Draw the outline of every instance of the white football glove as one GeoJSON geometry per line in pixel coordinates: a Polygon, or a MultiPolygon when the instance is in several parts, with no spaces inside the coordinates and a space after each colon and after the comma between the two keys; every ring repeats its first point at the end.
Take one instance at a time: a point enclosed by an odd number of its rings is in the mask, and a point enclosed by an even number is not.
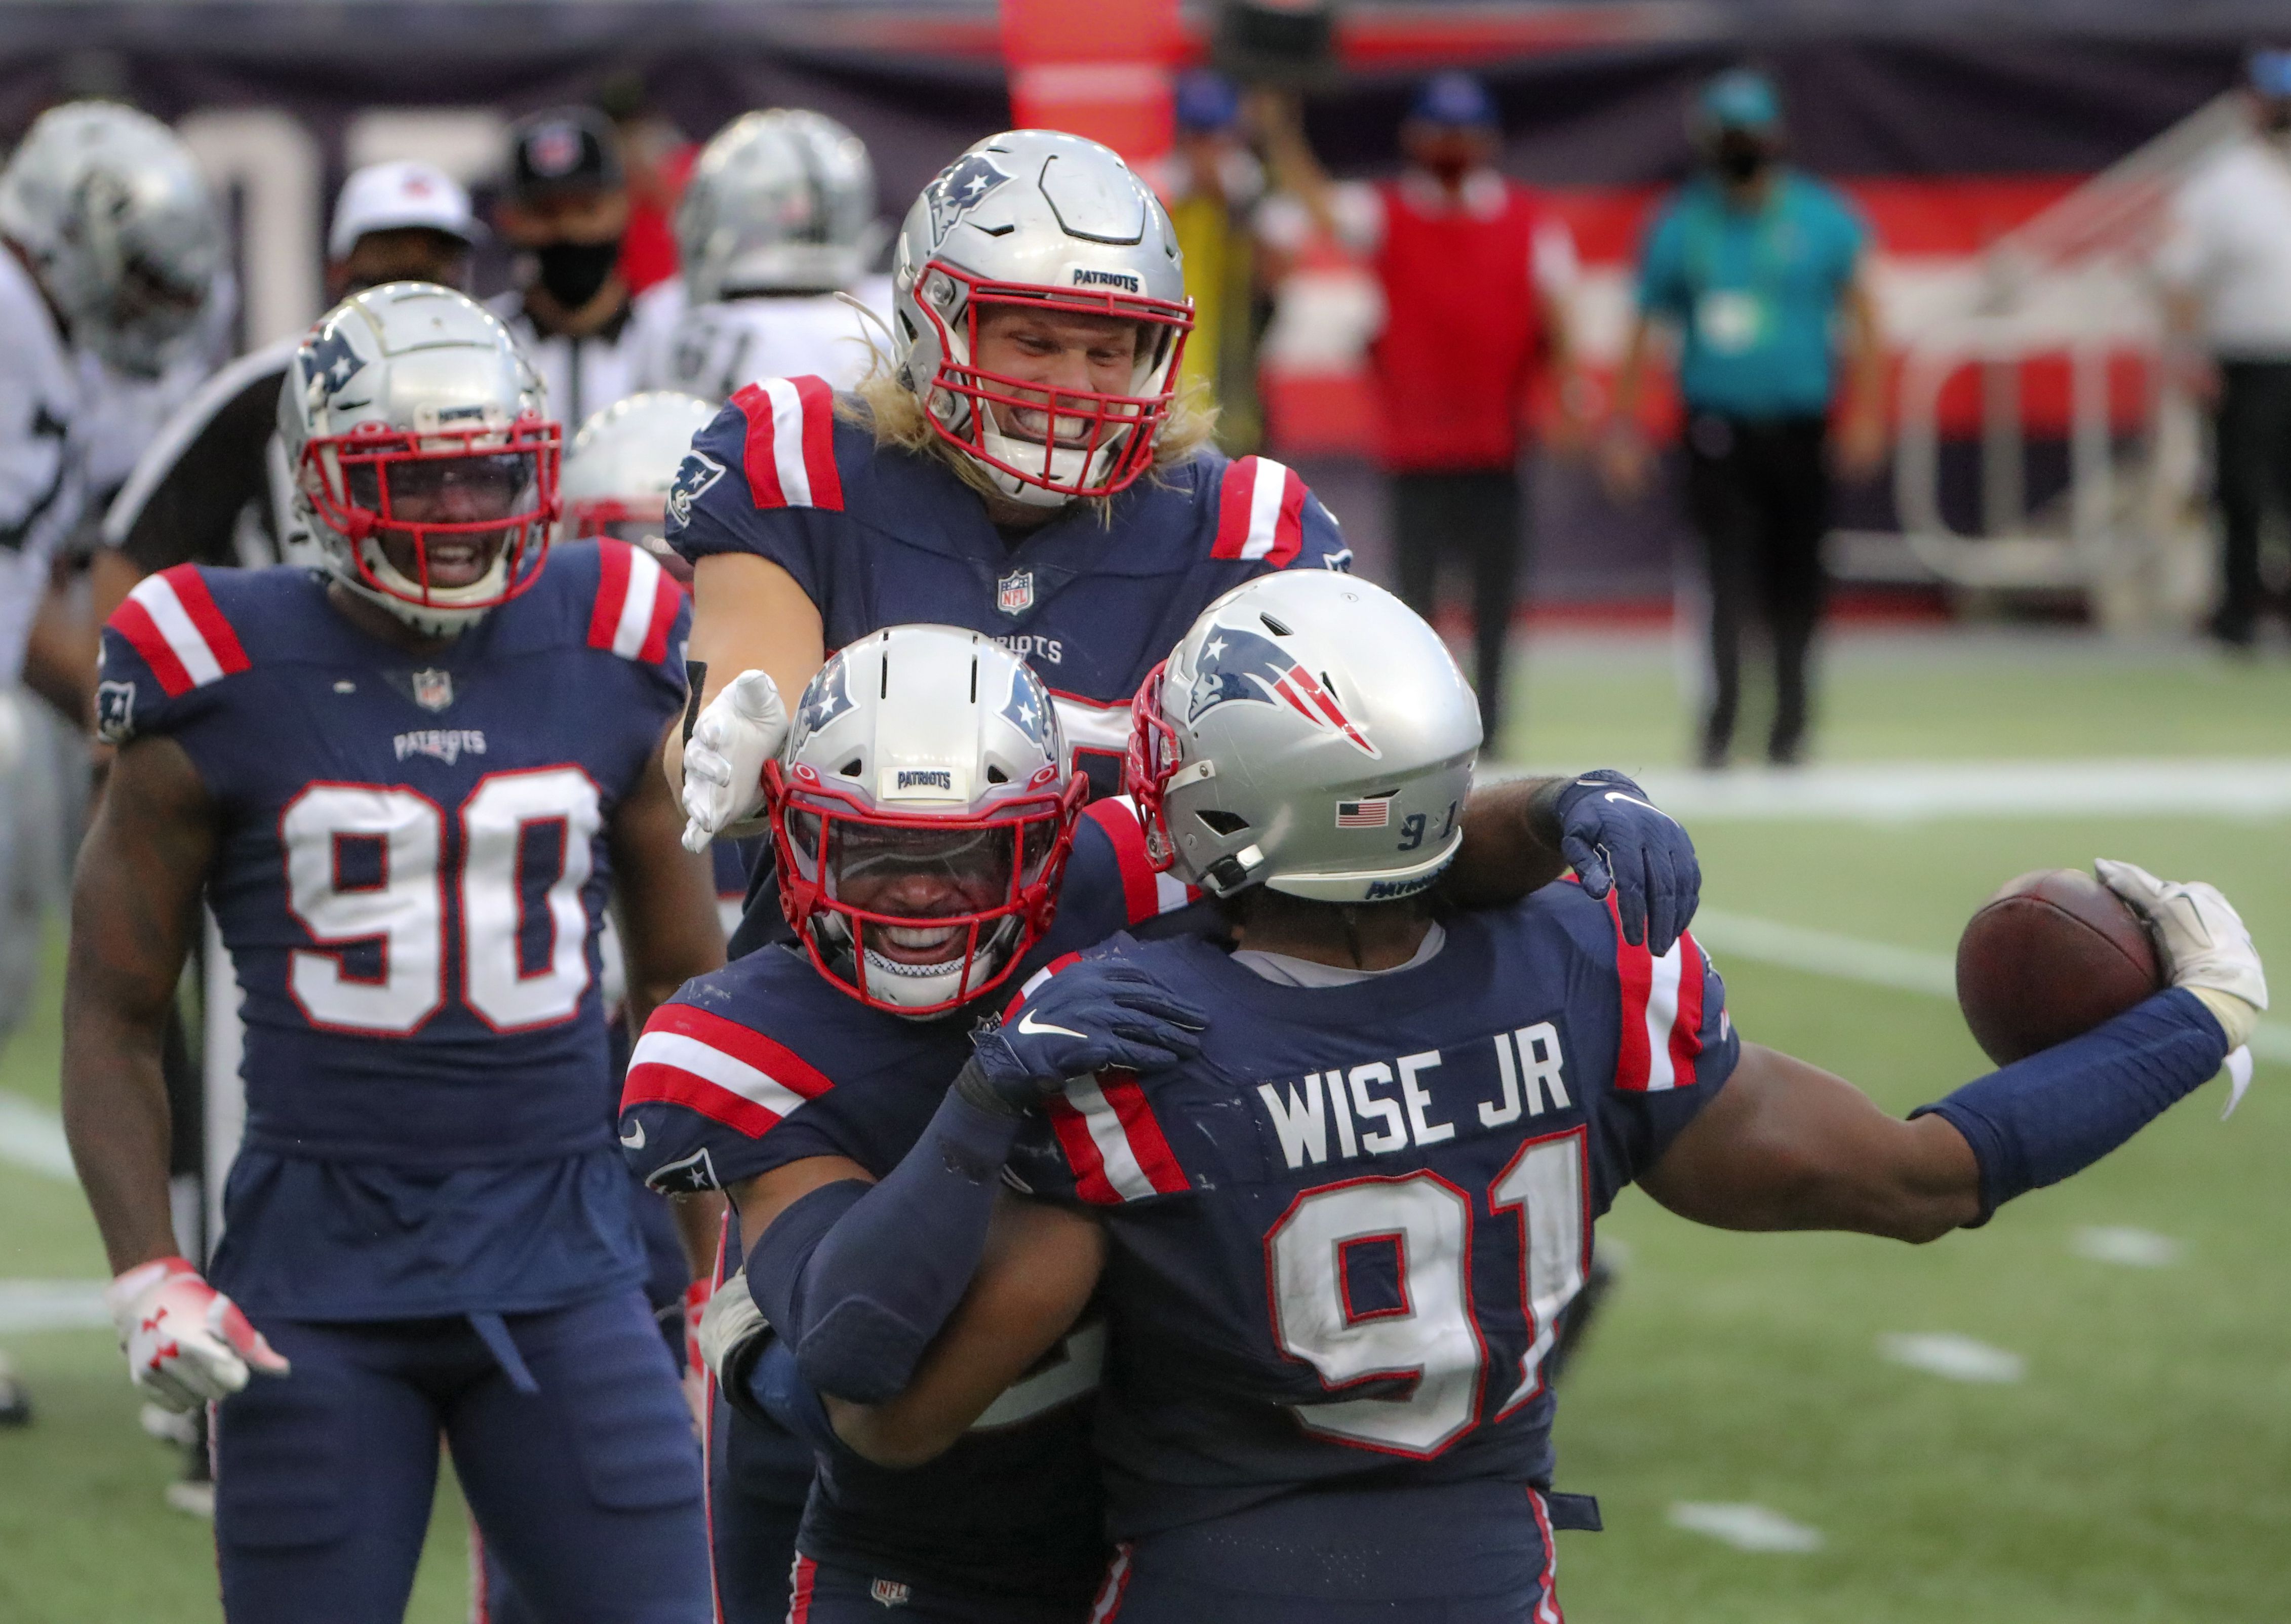
{"type": "Polygon", "coordinates": [[[2250,936],[2233,906],[2209,883],[2164,881],[2134,864],[2101,858],[2094,864],[2096,876],[2143,918],[2156,941],[2171,985],[2188,989],[2203,1002],[2219,1022],[2227,1038],[2231,1089],[2224,1114],[2231,1113],[2249,1084],[2252,1063],[2246,1046],[2269,1001],[2263,969],[2250,936]]]}
{"type": "Polygon", "coordinates": [[[681,842],[689,852],[703,852],[711,840],[734,824],[755,816],[765,800],[761,776],[764,763],[777,754],[788,733],[789,715],[770,675],[760,670],[748,670],[732,680],[702,710],[685,747],[681,804],[688,817],[681,842]]]}
{"type": "Polygon", "coordinates": [[[728,1363],[733,1368],[752,1346],[769,1332],[770,1326],[751,1295],[744,1275],[735,1272],[710,1297],[699,1320],[695,1339],[701,1362],[721,1386],[728,1363]]]}
{"type": "Polygon", "coordinates": [[[181,1413],[228,1396],[246,1386],[251,1371],[283,1377],[291,1368],[228,1297],[215,1290],[187,1259],[173,1257],[141,1265],[117,1276],[104,1292],[136,1386],[154,1403],[169,1411],[181,1413]]]}

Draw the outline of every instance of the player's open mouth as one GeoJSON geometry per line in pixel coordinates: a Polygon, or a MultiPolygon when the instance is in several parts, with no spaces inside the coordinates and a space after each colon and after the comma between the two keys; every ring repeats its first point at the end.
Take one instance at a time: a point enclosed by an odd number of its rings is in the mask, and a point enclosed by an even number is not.
{"type": "Polygon", "coordinates": [[[474,583],[486,574],[497,550],[491,541],[432,538],[425,546],[428,583],[434,588],[458,588],[474,583]]]}
{"type": "MultiPolygon", "coordinates": [[[[1010,406],[1001,408],[1007,432],[1013,438],[1042,443],[1051,431],[1052,414],[1042,409],[1010,406]]],[[[1087,442],[1090,420],[1080,416],[1060,414],[1056,418],[1057,445],[1079,448],[1087,442]]]]}
{"type": "Polygon", "coordinates": [[[969,926],[924,927],[875,925],[869,931],[871,951],[897,964],[936,966],[948,961],[967,932],[969,926]]]}

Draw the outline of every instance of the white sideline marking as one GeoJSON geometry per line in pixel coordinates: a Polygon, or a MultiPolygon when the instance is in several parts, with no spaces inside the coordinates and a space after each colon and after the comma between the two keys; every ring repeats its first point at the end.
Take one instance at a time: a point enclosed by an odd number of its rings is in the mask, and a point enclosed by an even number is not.
{"type": "Polygon", "coordinates": [[[58,1179],[71,1181],[76,1178],[60,1118],[53,1113],[4,1090],[0,1090],[0,1160],[58,1179]]]}
{"type": "Polygon", "coordinates": [[[2158,1268],[2170,1266],[2177,1261],[2182,1250],[2180,1242],[2149,1230],[2130,1226],[2086,1226],[2077,1229],[2071,1238],[2071,1250],[2085,1258],[2133,1267],[2158,1268]]]}
{"type": "Polygon", "coordinates": [[[2023,1379],[2027,1363],[2021,1355],[1953,1333],[1893,1334],[1878,1338],[1879,1353],[1890,1362],[1954,1380],[1976,1383],[2014,1383],[2023,1379]]]}
{"type": "Polygon", "coordinates": [[[2036,762],[2003,760],[1834,764],[1783,769],[1748,768],[1719,772],[1652,768],[1637,776],[1655,803],[1679,819],[1844,820],[1893,824],[1946,817],[2025,817],[2166,816],[2257,820],[2291,817],[2291,759],[2126,758],[2036,762]]]}
{"type": "MultiPolygon", "coordinates": [[[[1901,991],[1955,1000],[1955,965],[1949,955],[1880,943],[1759,918],[1705,908],[1698,910],[1691,929],[1706,948],[1773,965],[1901,991]]],[[[2279,1063],[2291,1063],[2291,1026],[2262,1021],[2248,1043],[2255,1057],[2279,1063]]]]}
{"type": "Polygon", "coordinates": [[[107,1282],[101,1280],[0,1280],[0,1335],[56,1330],[109,1329],[113,1322],[101,1297],[107,1282]]]}
{"type": "Polygon", "coordinates": [[[1677,1502],[1670,1507],[1668,1518],[1673,1526],[1708,1536],[1740,1550],[1759,1553],[1808,1554],[1822,1548],[1823,1538],[1820,1532],[1765,1507],[1753,1503],[1677,1502]]]}

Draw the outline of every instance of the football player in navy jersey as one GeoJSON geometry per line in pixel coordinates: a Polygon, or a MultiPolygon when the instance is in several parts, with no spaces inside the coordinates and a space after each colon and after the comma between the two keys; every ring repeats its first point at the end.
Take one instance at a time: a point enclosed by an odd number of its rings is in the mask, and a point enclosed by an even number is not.
{"type": "MultiPolygon", "coordinates": [[[[1153,868],[1134,809],[1119,799],[1089,803],[1041,682],[1023,661],[977,632],[916,625],[878,632],[832,656],[805,690],[785,754],[767,773],[792,943],[763,948],[687,986],[655,1014],[635,1051],[623,1103],[622,1144],[659,1189],[729,1188],[753,1258],[802,1246],[818,1207],[791,1232],[778,1214],[824,1185],[843,1206],[904,1157],[938,1105],[978,1010],[1013,978],[1117,931],[1213,929],[1187,887],[1153,868]]],[[[1097,1475],[1086,1455],[1084,1398],[1093,1384],[1097,1339],[1084,1327],[1035,1372],[1009,1383],[975,1435],[923,1473],[889,1473],[831,1446],[803,1526],[794,1596],[819,1624],[893,1600],[920,1619],[1078,1619],[1104,1556],[1097,1475]]],[[[1692,905],[1696,871],[1682,830],[1636,798],[1588,801],[1567,832],[1538,841],[1522,827],[1524,785],[1487,791],[1463,820],[1479,847],[1467,864],[1474,885],[1513,898],[1559,872],[1564,842],[1604,892],[1612,871],[1633,873],[1633,924],[1668,942],[1692,905]]],[[[733,1429],[712,1518],[726,1617],[769,1618],[776,1499],[759,1489],[758,1431],[733,1429]]],[[[711,1317],[753,1315],[744,1279],[717,1293],[711,1317]]],[[[736,1369],[722,1391],[750,1412],[756,1397],[736,1369]]],[[[857,1246],[904,1246],[894,1208],[887,1232],[857,1246]]],[[[718,1326],[718,1366],[733,1337],[718,1326]]]]}
{"type": "MultiPolygon", "coordinates": [[[[1096,1429],[1116,1553],[1090,1618],[1131,1624],[1332,1624],[1395,1619],[1557,1623],[1551,1529],[1596,1525],[1595,1505],[1554,1492],[1547,1355],[1588,1266],[1592,1222],[1631,1181],[1683,1216],[1727,1228],[1838,1228],[1921,1242],[1985,1219],[2001,1202],[2086,1167],[2217,1072],[2254,1028],[2267,991],[2248,934],[2220,894],[2103,861],[2100,875],[2151,922],[2174,985],[2086,1035],[1984,1076],[1902,1122],[1834,1076],[1736,1036],[1717,973],[1689,934],[1660,954],[1626,939],[1610,906],[1564,883],[1508,907],[1438,916],[1425,902],[1450,856],[1480,734],[1474,701],[1438,637],[1389,595],[1362,583],[1287,575],[1249,584],[1206,614],[1140,693],[1130,776],[1157,860],[1218,896],[1235,941],[1124,939],[1035,975],[1017,1008],[972,1037],[973,1052],[911,1154],[858,1200],[832,1184],[790,1204],[749,1272],[755,1303],[776,1331],[750,1384],[768,1395],[816,1389],[840,1439],[879,1464],[928,1462],[1077,1324],[1104,1325],[1107,1346],[1096,1429]],[[863,1219],[895,1191],[906,1245],[855,1251],[863,1219]],[[1290,700],[1312,678],[1345,696],[1341,712],[1290,700]],[[1005,1159],[1010,1180],[1037,1198],[993,1210],[1005,1159]]],[[[1553,814],[1617,791],[1589,778],[1547,791],[1553,814]]]]}
{"type": "Polygon", "coordinates": [[[400,283],[356,294],[312,329],[281,395],[282,430],[327,569],[166,570],[139,585],[104,631],[100,726],[119,753],[78,873],[66,998],[65,1125],[117,1274],[109,1294],[136,1385],[169,1408],[216,1404],[216,1534],[224,1609],[232,1620],[398,1619],[429,1522],[441,1436],[486,1540],[532,1606],[549,1619],[691,1624],[709,1609],[699,1463],[672,1363],[639,1290],[645,1260],[609,1122],[597,1109],[609,1081],[598,945],[608,889],[615,899],[636,1016],[722,956],[706,867],[679,847],[679,814],[650,764],[683,704],[684,599],[650,557],[616,540],[550,550],[559,445],[529,366],[502,324],[457,293],[400,283]],[[160,1038],[202,895],[213,909],[245,997],[247,1120],[209,1281],[176,1252],[167,1200],[160,1038]]]}
{"type": "MultiPolygon", "coordinates": [[[[699,841],[752,817],[761,805],[758,775],[786,725],[781,695],[797,693],[830,650],[891,623],[962,624],[1026,657],[1058,702],[1067,738],[1100,794],[1118,790],[1129,701],[1139,680],[1210,600],[1245,578],[1289,567],[1346,568],[1351,558],[1335,522],[1292,470],[1262,456],[1230,461],[1209,444],[1210,416],[1178,391],[1178,361],[1193,318],[1174,230],[1154,195],[1108,149],[1070,134],[1019,130],[982,141],[937,175],[906,214],[894,258],[891,365],[840,397],[817,377],[779,378],[744,388],[694,443],[670,499],[668,540],[695,564],[694,657],[707,704],[689,745],[672,741],[669,760],[699,841]]],[[[762,895],[750,908],[751,929],[777,914],[762,895]]]]}

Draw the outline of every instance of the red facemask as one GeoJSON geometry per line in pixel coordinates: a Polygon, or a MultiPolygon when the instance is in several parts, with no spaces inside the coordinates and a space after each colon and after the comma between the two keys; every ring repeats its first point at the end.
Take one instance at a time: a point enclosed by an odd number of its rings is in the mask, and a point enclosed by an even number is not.
{"type": "Polygon", "coordinates": [[[928,413],[938,437],[982,462],[1025,483],[1071,497],[1108,496],[1129,486],[1153,464],[1155,437],[1175,398],[1183,345],[1194,322],[1190,302],[1175,302],[1107,289],[1073,290],[1039,285],[989,282],[934,260],[919,274],[917,304],[936,328],[942,358],[928,393],[951,393],[965,404],[959,431],[928,413]],[[1146,375],[1153,392],[1131,395],[1047,388],[976,366],[981,312],[1001,307],[1115,318],[1140,325],[1140,354],[1160,358],[1146,375]],[[1047,438],[1037,443],[1000,429],[1002,445],[1028,448],[1022,454],[1003,456],[990,449],[985,437],[996,407],[1009,414],[1021,413],[1048,420],[1047,438]],[[961,310],[962,342],[960,345],[929,293],[936,277],[968,292],[961,310]],[[1063,478],[1055,466],[1061,454],[1073,456],[1079,474],[1063,478]],[[1089,472],[1109,445],[1116,447],[1096,476],[1089,472]]]}
{"type": "Polygon", "coordinates": [[[974,816],[894,813],[825,781],[808,764],[786,771],[776,760],[765,764],[764,783],[784,912],[821,975],[868,1006],[912,1018],[941,1014],[971,1001],[1004,981],[1050,925],[1088,780],[1077,772],[1061,784],[1047,765],[1029,789],[974,816]],[[919,883],[952,904],[916,912],[898,900],[902,887],[919,883]],[[933,987],[900,987],[901,951],[928,953],[912,969],[933,987]],[[942,937],[923,949],[904,949],[888,935],[892,931],[942,937]]]}
{"type": "Polygon", "coordinates": [[[350,551],[364,586],[379,594],[420,607],[469,609],[492,607],[528,589],[539,577],[559,510],[559,424],[528,416],[506,428],[475,425],[420,431],[366,424],[345,434],[313,437],[302,451],[315,511],[323,522],[351,543],[350,551]],[[502,554],[508,562],[496,590],[480,596],[460,596],[463,583],[438,580],[430,550],[457,543],[478,549],[483,562],[471,579],[482,581],[502,554]],[[414,567],[400,584],[376,572],[365,543],[384,534],[410,540],[414,567]]]}

